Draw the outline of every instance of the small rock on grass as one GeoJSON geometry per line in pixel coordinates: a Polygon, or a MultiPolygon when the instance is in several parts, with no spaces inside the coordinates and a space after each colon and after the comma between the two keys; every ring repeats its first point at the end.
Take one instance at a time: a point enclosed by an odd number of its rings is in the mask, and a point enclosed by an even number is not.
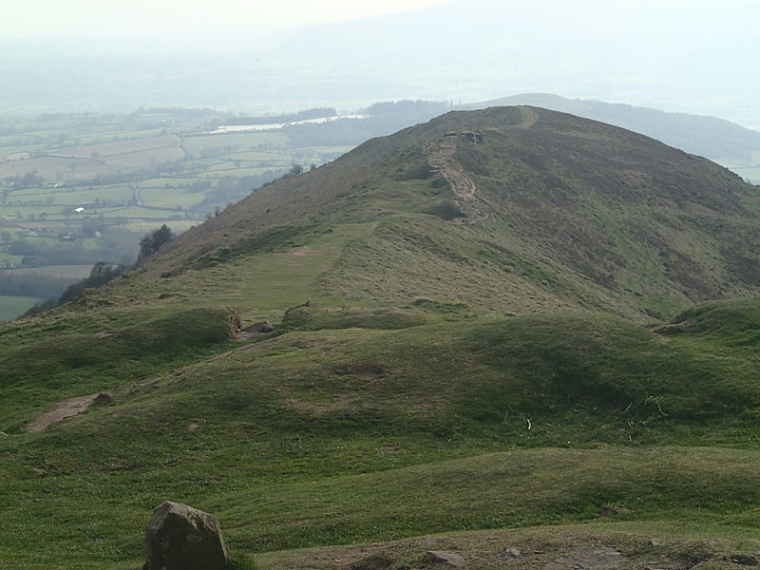
{"type": "Polygon", "coordinates": [[[510,547],[501,552],[496,555],[499,560],[505,561],[520,560],[523,556],[522,551],[514,547],[510,547]]]}
{"type": "Polygon", "coordinates": [[[740,554],[736,554],[728,557],[731,562],[738,565],[747,566],[758,566],[758,561],[755,557],[747,555],[740,554]]]}

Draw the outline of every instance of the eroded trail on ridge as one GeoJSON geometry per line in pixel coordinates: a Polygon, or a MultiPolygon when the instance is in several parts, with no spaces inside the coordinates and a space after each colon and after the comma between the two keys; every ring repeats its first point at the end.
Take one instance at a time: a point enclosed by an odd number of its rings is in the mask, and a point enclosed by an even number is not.
{"type": "Polygon", "coordinates": [[[538,113],[533,109],[529,107],[522,106],[518,108],[523,116],[523,122],[516,127],[523,129],[528,129],[532,127],[539,121],[540,117],[538,113]]]}
{"type": "Polygon", "coordinates": [[[74,398],[58,403],[34,420],[26,425],[26,429],[31,432],[40,432],[52,424],[67,418],[77,415],[87,409],[100,394],[99,392],[91,395],[74,398]]]}
{"type": "Polygon", "coordinates": [[[440,173],[449,184],[452,190],[457,197],[464,200],[468,200],[473,197],[477,189],[475,183],[464,174],[462,167],[454,157],[457,146],[457,136],[446,135],[441,143],[429,143],[423,148],[423,152],[428,156],[428,163],[431,168],[440,173]]]}

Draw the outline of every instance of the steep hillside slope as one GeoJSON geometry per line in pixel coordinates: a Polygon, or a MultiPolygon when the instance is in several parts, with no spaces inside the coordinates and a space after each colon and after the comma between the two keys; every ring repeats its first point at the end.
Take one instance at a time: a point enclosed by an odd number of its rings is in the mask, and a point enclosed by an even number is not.
{"type": "Polygon", "coordinates": [[[226,300],[239,308],[242,296],[255,306],[281,310],[308,297],[331,304],[402,305],[423,297],[446,303],[467,303],[480,313],[516,313],[575,307],[612,312],[632,318],[671,316],[691,302],[756,293],[760,282],[759,258],[758,189],[721,167],[628,131],[573,116],[530,107],[510,107],[471,112],[454,112],[391,136],[369,141],[340,159],[313,172],[265,187],[181,238],[144,266],[129,282],[135,286],[127,295],[136,298],[143,287],[159,296],[164,291],[200,291],[217,283],[241,293],[226,300]],[[286,301],[287,286],[278,282],[272,262],[288,273],[300,270],[296,288],[286,301]],[[247,268],[257,265],[265,284],[275,280],[277,300],[247,268]],[[243,284],[231,285],[236,273],[243,284]],[[163,276],[161,287],[154,279],[163,276]]]}
{"type": "MultiPolygon", "coordinates": [[[[393,553],[382,569],[426,568],[423,545],[461,544],[486,569],[505,562],[485,543],[511,535],[529,556],[514,567],[542,568],[569,547],[612,545],[628,565],[688,570],[701,561],[711,568],[730,568],[729,555],[755,553],[760,394],[756,189],[717,165],[614,127],[529,107],[452,114],[386,138],[372,140],[336,162],[302,176],[274,183],[180,237],[107,287],[33,319],[0,326],[0,568],[124,570],[140,567],[142,529],[151,509],[166,499],[188,503],[219,516],[232,552],[242,556],[255,553],[264,568],[376,568],[356,563],[356,550],[393,553]],[[426,534],[531,527],[510,533],[421,538],[388,546],[354,547],[339,555],[336,545],[406,539],[426,534]],[[241,330],[248,320],[270,319],[276,327],[241,330]],[[303,547],[332,547],[322,552],[275,552],[303,547]],[[694,537],[709,532],[709,546],[694,537]]],[[[251,568],[239,559],[229,570],[251,568]]]]}

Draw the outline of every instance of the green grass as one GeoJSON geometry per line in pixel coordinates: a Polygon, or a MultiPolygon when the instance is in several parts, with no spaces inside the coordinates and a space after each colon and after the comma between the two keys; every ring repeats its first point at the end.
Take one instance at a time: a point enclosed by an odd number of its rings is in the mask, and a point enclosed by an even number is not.
{"type": "Polygon", "coordinates": [[[441,309],[424,302],[404,310],[299,309],[290,313],[291,325],[322,329],[314,332],[292,332],[261,342],[227,343],[228,317],[226,311],[194,311],[149,320],[119,306],[91,313],[99,298],[96,292],[56,318],[3,330],[2,430],[13,434],[0,440],[3,463],[0,508],[9,522],[0,530],[0,544],[18,567],[116,568],[139,564],[141,529],[151,509],[165,499],[187,502],[219,516],[231,549],[243,553],[386,540],[453,531],[587,523],[597,524],[599,513],[612,508],[624,524],[720,526],[731,538],[758,526],[756,470],[759,458],[755,411],[760,403],[754,359],[730,339],[757,324],[756,304],[725,304],[693,310],[694,315],[726,313],[715,333],[706,338],[707,320],[697,334],[663,334],[609,317],[577,314],[512,318],[500,321],[411,326],[384,331],[386,318],[441,309]],[[115,400],[36,434],[24,434],[21,426],[56,400],[106,390],[115,400]],[[20,550],[31,531],[46,536],[41,545],[20,550]],[[748,315],[743,322],[731,319],[731,311],[748,315]],[[74,327],[80,334],[59,334],[74,327]]]}
{"type": "MultiPolygon", "coordinates": [[[[58,336],[51,327],[45,340],[30,344],[19,335],[43,324],[8,330],[0,338],[19,346],[3,354],[2,367],[14,381],[3,383],[3,430],[15,434],[0,440],[3,456],[2,509],[22,514],[0,529],[0,545],[13,552],[32,528],[46,536],[44,547],[26,550],[16,564],[45,566],[61,560],[74,567],[114,566],[139,559],[140,529],[149,510],[164,499],[185,501],[221,517],[230,546],[241,553],[384,540],[441,532],[595,522],[603,509],[616,508],[618,520],[642,524],[713,524],[728,529],[756,528],[758,443],[755,412],[760,402],[753,359],[723,340],[734,333],[724,328],[710,342],[687,335],[664,335],[613,318],[580,314],[515,318],[499,322],[414,326],[400,330],[348,329],[326,309],[314,309],[321,331],[293,332],[259,343],[226,344],[227,313],[197,311],[124,327],[116,311],[109,332],[58,336]],[[38,434],[25,434],[19,427],[54,401],[105,389],[116,399],[38,434]],[[107,515],[118,504],[119,518],[107,515]]],[[[87,315],[61,313],[58,328],[87,323],[87,315]]],[[[354,313],[364,319],[394,314],[370,311],[354,313]]],[[[93,331],[103,330],[104,322],[88,322],[93,331]]],[[[90,295],[81,308],[98,300],[90,295]]]]}
{"type": "Polygon", "coordinates": [[[158,270],[163,278],[145,283],[143,273],[153,273],[157,270],[149,264],[131,278],[123,280],[119,290],[134,299],[151,304],[162,294],[168,295],[163,304],[182,304],[195,303],[195,292],[200,288],[215,304],[231,306],[246,318],[279,320],[286,309],[305,302],[310,298],[321,304],[336,306],[343,304],[343,298],[324,294],[319,280],[321,274],[334,266],[339,259],[346,244],[370,232],[373,224],[356,224],[332,228],[320,226],[298,226],[277,228],[226,248],[224,239],[217,244],[210,240],[202,246],[207,253],[201,254],[193,264],[176,272],[167,266],[158,270]]]}
{"type": "MultiPolygon", "coordinates": [[[[524,567],[542,568],[567,548],[611,543],[631,558],[623,567],[728,569],[727,553],[757,551],[760,384],[757,357],[760,301],[749,298],[690,306],[697,299],[752,292],[755,229],[752,189],[700,161],[603,127],[541,114],[534,128],[525,128],[522,110],[489,110],[472,118],[460,113],[363,146],[355,153],[311,173],[268,186],[174,241],[129,274],[39,318],[0,328],[0,472],[1,562],[19,568],[136,568],[140,565],[142,529],[152,508],[166,499],[188,503],[220,517],[228,543],[239,558],[254,555],[260,568],[352,568],[367,555],[388,552],[393,570],[426,567],[426,550],[466,550],[472,567],[495,568],[496,554],[514,543],[530,554],[524,567]],[[483,145],[459,146],[453,158],[478,185],[472,200],[457,199],[440,175],[431,172],[422,145],[450,131],[486,130],[483,145]],[[113,397],[36,434],[25,426],[56,403],[100,391],[113,397]],[[266,319],[276,323],[274,334],[236,336],[237,325],[266,319]],[[663,550],[648,541],[663,536],[663,550]]],[[[186,139],[186,145],[249,145],[194,162],[211,169],[232,152],[254,152],[248,135],[186,139]]],[[[132,223],[150,223],[135,207],[132,223]]]]}
{"type": "Polygon", "coordinates": [[[364,328],[390,330],[403,329],[427,324],[431,321],[422,313],[408,309],[404,310],[392,308],[368,309],[345,307],[330,307],[298,306],[289,310],[283,315],[282,328],[289,331],[296,330],[311,330],[357,328],[364,328]]]}
{"type": "MultiPolygon", "coordinates": [[[[229,312],[224,310],[196,309],[164,318],[96,334],[56,334],[34,343],[24,343],[6,352],[0,359],[4,372],[0,388],[12,400],[3,411],[3,426],[5,431],[16,432],[22,430],[23,418],[17,414],[31,406],[40,411],[52,403],[87,392],[112,389],[128,379],[133,381],[177,365],[196,354],[203,354],[229,339],[231,323],[229,312]]],[[[83,309],[100,304],[100,299],[84,296],[76,302],[83,309]]],[[[14,330],[10,328],[5,330],[5,340],[12,342],[14,330]]]]}

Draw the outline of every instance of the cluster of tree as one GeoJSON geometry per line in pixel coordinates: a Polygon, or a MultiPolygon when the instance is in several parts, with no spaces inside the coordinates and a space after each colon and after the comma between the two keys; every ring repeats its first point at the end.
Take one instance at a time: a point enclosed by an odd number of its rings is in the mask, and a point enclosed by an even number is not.
{"type": "Polygon", "coordinates": [[[114,264],[103,262],[98,262],[93,267],[89,277],[71,284],[62,291],[59,296],[53,296],[47,300],[37,304],[24,313],[21,318],[31,317],[45,310],[51,309],[67,302],[75,300],[84,289],[95,288],[99,288],[120,275],[125,271],[127,267],[121,264],[114,264]]]}
{"type": "Polygon", "coordinates": [[[200,180],[196,180],[188,185],[186,192],[189,193],[200,193],[205,192],[212,188],[212,184],[211,180],[207,179],[202,179],[200,180]]]}
{"type": "Polygon", "coordinates": [[[140,249],[138,259],[139,260],[156,252],[164,245],[173,239],[174,236],[171,229],[164,223],[161,227],[145,235],[141,240],[139,245],[140,249]]]}
{"type": "Polygon", "coordinates": [[[130,264],[135,258],[137,251],[135,233],[125,229],[106,226],[101,217],[89,220],[77,231],[70,234],[72,241],[53,241],[52,239],[16,240],[10,241],[10,232],[0,232],[0,238],[6,243],[5,252],[11,255],[17,255],[22,257],[20,265],[28,267],[35,267],[47,265],[87,265],[105,260],[110,263],[130,264]],[[82,239],[95,236],[96,232],[101,232],[101,237],[98,241],[98,247],[86,247],[82,239]]]}
{"type": "MultiPolygon", "coordinates": [[[[303,165],[298,164],[294,164],[287,172],[274,181],[284,180],[290,178],[299,176],[308,171],[303,165]]],[[[309,169],[309,171],[316,169],[316,165],[312,164],[309,169]]]]}
{"type": "Polygon", "coordinates": [[[270,116],[246,117],[231,117],[225,122],[229,125],[250,125],[280,123],[286,123],[337,116],[337,112],[334,108],[320,107],[300,111],[295,113],[270,116]]]}
{"type": "Polygon", "coordinates": [[[45,182],[45,179],[35,171],[33,172],[27,172],[23,175],[19,174],[5,178],[4,183],[17,189],[26,188],[33,188],[42,186],[45,182]]]}
{"type": "MultiPolygon", "coordinates": [[[[93,265],[90,275],[84,279],[68,285],[58,297],[54,296],[43,302],[37,304],[21,316],[21,318],[31,317],[45,310],[51,309],[64,303],[74,301],[86,289],[98,289],[123,273],[130,266],[126,264],[99,261],[93,265]]],[[[138,260],[154,253],[174,238],[172,230],[164,223],[161,227],[145,235],[140,242],[140,255],[138,260]]]]}
{"type": "Polygon", "coordinates": [[[451,110],[451,104],[446,102],[421,100],[401,100],[403,101],[379,102],[359,111],[363,114],[367,114],[377,117],[395,117],[406,116],[412,121],[420,117],[427,117],[432,118],[450,110],[451,110]]]}
{"type": "Polygon", "coordinates": [[[28,267],[36,267],[48,265],[86,265],[105,258],[111,258],[113,252],[106,248],[86,248],[79,242],[75,241],[50,245],[36,241],[14,240],[7,246],[7,254],[22,256],[21,265],[28,267]]]}

